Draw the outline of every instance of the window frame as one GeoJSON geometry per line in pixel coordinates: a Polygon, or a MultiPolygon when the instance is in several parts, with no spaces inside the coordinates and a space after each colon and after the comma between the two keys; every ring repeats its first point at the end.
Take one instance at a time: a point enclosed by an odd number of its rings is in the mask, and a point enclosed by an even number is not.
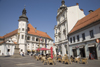
{"type": "Polygon", "coordinates": [[[30,40],[30,36],[29,37],[28,35],[27,40],[30,40]]]}
{"type": "Polygon", "coordinates": [[[90,38],[94,38],[94,35],[93,30],[91,30],[89,31],[90,35],[90,38]]]}
{"type": "Polygon", "coordinates": [[[82,39],[85,40],[85,33],[82,33],[82,39]]]}
{"type": "Polygon", "coordinates": [[[24,28],[22,28],[22,31],[24,31],[24,28]]]}
{"type": "Polygon", "coordinates": [[[24,39],[24,35],[22,35],[22,39],[24,39]]]}
{"type": "Polygon", "coordinates": [[[73,42],[75,42],[75,35],[73,38],[73,42]]]}
{"type": "Polygon", "coordinates": [[[80,41],[79,36],[78,34],[77,37],[77,41],[80,41]]]}
{"type": "Polygon", "coordinates": [[[70,43],[72,43],[72,38],[70,38],[70,43]]]}

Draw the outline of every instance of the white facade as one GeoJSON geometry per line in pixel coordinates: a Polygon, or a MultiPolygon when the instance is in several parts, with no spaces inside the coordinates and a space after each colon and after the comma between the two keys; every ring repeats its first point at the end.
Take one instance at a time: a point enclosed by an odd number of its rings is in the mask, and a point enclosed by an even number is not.
{"type": "Polygon", "coordinates": [[[62,55],[66,55],[64,54],[68,53],[68,37],[67,36],[68,34],[71,30],[78,20],[85,16],[83,11],[79,9],[79,5],[74,5],[76,6],[67,7],[64,3],[66,2],[62,1],[62,4],[58,10],[57,15],[57,24],[54,29],[55,33],[54,31],[55,37],[55,43],[57,47],[58,52],[57,50],[57,52],[62,55]]]}
{"type": "MultiPolygon", "coordinates": [[[[26,9],[24,8],[22,12],[22,15],[20,16],[18,22],[19,20],[18,29],[19,30],[16,30],[5,35],[1,38],[0,39],[0,55],[5,55],[3,56],[8,55],[13,55],[14,53],[15,45],[19,45],[20,50],[19,51],[20,55],[22,51],[23,54],[24,52],[24,55],[28,53],[35,52],[36,49],[39,48],[46,48],[51,49],[49,48],[53,47],[53,40],[48,36],[50,35],[46,35],[48,34],[44,32],[40,32],[40,30],[38,34],[46,34],[44,36],[42,35],[40,36],[36,34],[31,34],[27,33],[29,32],[28,28],[30,27],[31,29],[32,27],[31,32],[35,31],[34,30],[31,24],[28,24],[28,19],[26,15],[26,9]],[[27,26],[30,25],[29,27],[27,26]],[[40,39],[41,36],[41,41],[40,39]]],[[[47,52],[48,54],[48,51],[47,52]]]]}

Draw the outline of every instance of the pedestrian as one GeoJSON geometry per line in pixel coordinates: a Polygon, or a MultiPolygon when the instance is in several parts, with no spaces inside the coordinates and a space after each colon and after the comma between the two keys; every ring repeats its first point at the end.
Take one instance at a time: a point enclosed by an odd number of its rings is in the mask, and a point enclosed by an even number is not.
{"type": "Polygon", "coordinates": [[[23,58],[24,56],[24,51],[22,54],[23,58]]]}

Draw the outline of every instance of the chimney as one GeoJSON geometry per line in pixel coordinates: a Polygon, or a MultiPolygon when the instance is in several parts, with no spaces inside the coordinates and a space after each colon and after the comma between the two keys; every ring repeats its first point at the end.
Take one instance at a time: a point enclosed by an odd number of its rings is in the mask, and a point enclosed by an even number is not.
{"type": "Polygon", "coordinates": [[[93,10],[89,10],[89,12],[88,10],[89,14],[93,12],[93,10]]]}
{"type": "Polygon", "coordinates": [[[79,3],[76,3],[76,5],[79,5],[79,3]]]}
{"type": "Polygon", "coordinates": [[[79,10],[83,11],[85,10],[81,9],[79,10]]]}
{"type": "Polygon", "coordinates": [[[37,32],[37,28],[35,26],[35,32],[37,32]]]}

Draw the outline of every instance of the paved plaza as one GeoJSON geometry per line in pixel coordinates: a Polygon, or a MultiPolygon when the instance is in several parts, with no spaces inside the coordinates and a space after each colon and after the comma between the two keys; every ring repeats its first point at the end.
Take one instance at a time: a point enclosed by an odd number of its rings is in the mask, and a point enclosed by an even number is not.
{"type": "Polygon", "coordinates": [[[0,57],[0,67],[100,67],[100,59],[98,60],[88,60],[88,64],[82,64],[74,63],[74,62],[71,64],[63,64],[60,62],[56,62],[56,65],[42,65],[44,64],[40,61],[36,61],[33,57],[27,56],[20,58],[4,57],[0,57]]]}

